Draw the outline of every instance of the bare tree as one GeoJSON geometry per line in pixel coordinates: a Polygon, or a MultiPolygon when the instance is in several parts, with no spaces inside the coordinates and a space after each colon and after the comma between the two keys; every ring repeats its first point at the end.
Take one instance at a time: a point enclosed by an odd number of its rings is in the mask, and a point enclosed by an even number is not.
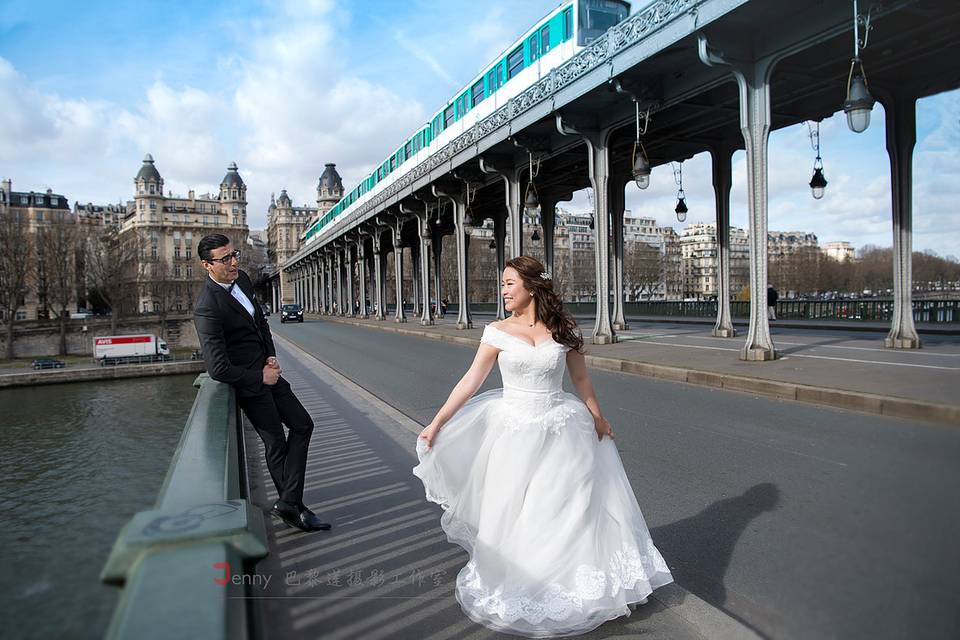
{"type": "Polygon", "coordinates": [[[107,227],[89,227],[85,238],[86,264],[86,272],[89,283],[103,302],[111,308],[111,334],[116,334],[118,318],[124,313],[124,301],[131,289],[131,266],[138,263],[140,248],[139,236],[135,233],[121,234],[119,228],[112,226],[107,227]]]}
{"type": "Polygon", "coordinates": [[[4,311],[6,323],[6,359],[12,359],[14,355],[14,325],[18,308],[23,304],[31,262],[33,258],[33,234],[29,231],[26,220],[22,220],[19,212],[8,212],[0,217],[0,308],[4,311]]]}
{"type": "Polygon", "coordinates": [[[645,292],[649,300],[664,281],[664,258],[659,249],[645,242],[630,242],[625,245],[624,258],[624,282],[626,290],[641,295],[645,292]]]}
{"type": "Polygon", "coordinates": [[[79,230],[77,220],[64,211],[57,211],[49,222],[38,228],[37,239],[43,250],[39,252],[42,257],[40,266],[45,276],[47,303],[51,312],[58,319],[59,329],[59,355],[67,355],[66,335],[71,303],[75,301],[76,285],[76,253],[78,248],[79,230]]]}

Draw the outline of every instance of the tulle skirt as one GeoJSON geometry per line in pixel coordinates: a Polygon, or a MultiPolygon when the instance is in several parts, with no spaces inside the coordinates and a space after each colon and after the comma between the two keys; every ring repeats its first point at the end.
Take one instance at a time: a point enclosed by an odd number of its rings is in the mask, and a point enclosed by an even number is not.
{"type": "Polygon", "coordinates": [[[592,417],[580,398],[562,391],[532,394],[498,388],[473,397],[442,428],[428,453],[423,440],[417,439],[418,464],[412,472],[423,481],[427,499],[443,506],[441,525],[449,541],[461,545],[471,557],[457,577],[455,595],[465,614],[476,622],[497,631],[530,637],[554,637],[582,634],[613,618],[631,614],[628,604],[643,601],[654,589],[674,581],[668,567],[655,547],[613,441],[608,438],[598,441],[592,417]]]}

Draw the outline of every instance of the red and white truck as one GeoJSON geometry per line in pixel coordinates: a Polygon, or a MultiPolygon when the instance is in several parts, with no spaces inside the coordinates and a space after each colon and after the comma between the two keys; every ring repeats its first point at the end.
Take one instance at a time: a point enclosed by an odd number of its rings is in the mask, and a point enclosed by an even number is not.
{"type": "Polygon", "coordinates": [[[139,334],[135,335],[111,336],[94,337],[94,357],[101,366],[131,363],[165,361],[170,359],[170,352],[167,343],[156,336],[148,334],[139,334]]]}

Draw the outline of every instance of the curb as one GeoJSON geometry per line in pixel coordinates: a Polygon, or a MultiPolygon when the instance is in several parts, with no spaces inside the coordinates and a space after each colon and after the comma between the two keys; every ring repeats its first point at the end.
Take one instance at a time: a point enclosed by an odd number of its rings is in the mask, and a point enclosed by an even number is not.
{"type": "MultiPolygon", "coordinates": [[[[709,387],[742,392],[889,417],[920,420],[960,427],[960,407],[927,402],[900,397],[890,397],[876,394],[763,379],[739,375],[615,358],[587,355],[585,359],[588,367],[709,387]]],[[[481,342],[474,338],[444,335],[413,328],[356,322],[347,318],[313,316],[314,319],[391,332],[475,347],[481,342]]]]}

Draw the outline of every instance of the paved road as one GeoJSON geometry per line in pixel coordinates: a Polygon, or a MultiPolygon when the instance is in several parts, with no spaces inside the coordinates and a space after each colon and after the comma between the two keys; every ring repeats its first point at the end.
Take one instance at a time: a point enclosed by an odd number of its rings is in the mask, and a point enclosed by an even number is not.
{"type": "MultiPolygon", "coordinates": [[[[593,375],[601,405],[618,432],[617,444],[653,536],[682,586],[772,638],[951,638],[960,634],[956,603],[960,597],[960,511],[960,431],[953,428],[835,410],[596,370],[593,375]]],[[[472,348],[322,321],[273,328],[419,422],[428,421],[471,361],[472,348]]],[[[499,386],[499,376],[493,373],[484,388],[499,386]]]]}

